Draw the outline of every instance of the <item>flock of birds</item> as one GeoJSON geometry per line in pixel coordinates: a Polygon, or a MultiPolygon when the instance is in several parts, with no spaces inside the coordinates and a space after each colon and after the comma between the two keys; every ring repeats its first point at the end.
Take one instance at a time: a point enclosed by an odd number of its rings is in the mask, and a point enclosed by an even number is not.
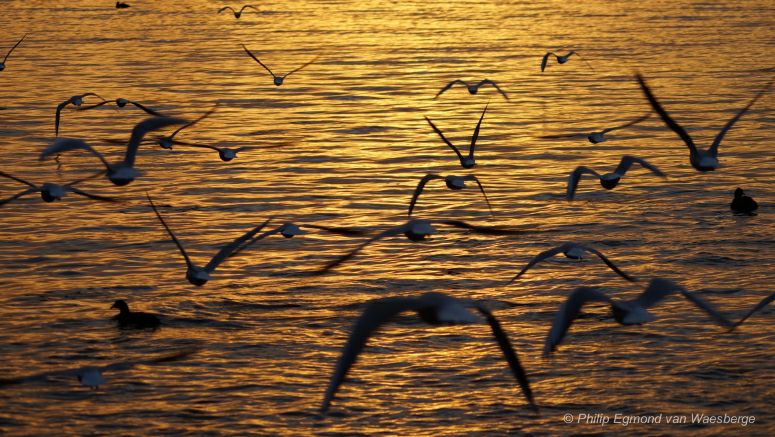
{"type": "MultiPolygon", "coordinates": [[[[97,201],[117,202],[117,199],[86,192],[76,187],[80,182],[104,176],[116,186],[126,186],[143,174],[134,165],[141,145],[154,143],[167,150],[175,146],[206,148],[217,151],[222,161],[232,161],[243,148],[233,149],[176,140],[175,136],[181,131],[197,124],[215,111],[218,105],[193,121],[165,115],[140,103],[122,98],[106,100],[91,91],[68,98],[57,106],[54,116],[55,141],[40,153],[40,160],[78,150],[93,155],[101,162],[93,175],[64,184],[47,183],[37,184],[1,171],[0,176],[25,185],[25,189],[0,201],[0,206],[37,192],[46,203],[61,200],[68,192],[97,201]],[[111,163],[99,151],[83,140],[59,137],[62,111],[71,106],[81,111],[111,104],[120,109],[130,104],[151,116],[135,125],[126,141],[104,140],[125,145],[124,159],[111,163]],[[148,134],[179,125],[171,134],[149,139],[148,134]],[[99,99],[86,107],[85,99],[99,99]]],[[[330,380],[320,410],[327,411],[336,393],[371,336],[382,326],[402,312],[416,312],[423,321],[432,325],[471,324],[486,321],[529,405],[537,410],[527,373],[521,365],[508,336],[489,309],[471,300],[456,298],[440,292],[430,292],[417,297],[390,297],[369,302],[354,325],[330,380]]],[[[719,325],[731,331],[775,299],[775,293],[765,298],[736,322],[731,321],[711,304],[673,281],[656,278],[651,280],[643,292],[632,300],[616,300],[595,287],[580,287],[574,290],[560,307],[545,341],[543,353],[548,356],[561,344],[573,322],[587,303],[597,302],[610,305],[614,320],[621,325],[643,324],[657,319],[649,310],[670,295],[679,294],[691,302],[719,325]]],[[[353,249],[318,269],[314,274],[323,274],[352,259],[370,244],[384,238],[403,235],[412,241],[422,241],[436,232],[436,226],[446,226],[488,235],[520,235],[520,230],[473,225],[459,220],[427,220],[410,218],[416,204],[427,183],[442,179],[450,190],[463,190],[468,182],[476,183],[491,213],[492,209],[483,184],[475,175],[440,175],[430,173],[420,180],[410,200],[406,223],[376,233],[353,249]]],[[[150,197],[146,192],[149,206],[185,261],[187,281],[196,286],[205,286],[220,265],[264,238],[279,234],[288,239],[305,233],[307,228],[353,237],[368,234],[367,230],[288,223],[264,232],[270,220],[266,220],[224,246],[202,267],[194,263],[150,197]]],[[[702,173],[719,169],[718,149],[726,133],[772,85],[771,81],[728,121],[707,150],[699,149],[685,129],[672,118],[655,96],[642,75],[636,74],[636,79],[652,111],[628,123],[588,134],[586,139],[593,144],[606,141],[606,133],[636,125],[655,114],[688,146],[690,166],[702,173]]],[[[74,376],[84,385],[95,388],[105,383],[103,372],[129,369],[137,365],[157,365],[185,358],[197,350],[186,350],[148,360],[122,362],[100,367],[89,367],[0,380],[0,386],[74,376]]],[[[569,174],[566,199],[572,200],[583,175],[595,176],[605,190],[613,190],[635,163],[663,179],[666,174],[643,158],[624,155],[613,172],[603,174],[582,165],[569,174]]],[[[624,272],[600,251],[590,246],[569,242],[536,254],[507,284],[515,282],[535,264],[560,254],[579,261],[588,254],[594,254],[626,281],[638,281],[624,272]]],[[[157,329],[162,321],[154,314],[132,311],[124,300],[116,300],[111,307],[120,311],[114,318],[119,327],[127,329],[157,329]]],[[[426,116],[427,123],[445,144],[454,151],[463,170],[476,167],[475,147],[488,106],[484,107],[474,130],[466,153],[449,141],[438,127],[426,116]]],[[[485,86],[493,87],[507,101],[509,96],[492,80],[485,79],[475,83],[455,80],[442,87],[434,99],[457,85],[463,85],[472,96],[485,86]]],[[[730,207],[737,213],[752,214],[759,206],[738,187],[730,207]]],[[[315,58],[282,76],[277,75],[243,44],[244,52],[271,75],[275,86],[282,86],[286,78],[315,62],[315,58]]],[[[560,65],[569,62],[572,55],[580,56],[575,50],[563,56],[548,51],[542,58],[540,68],[543,73],[552,55],[560,65]]],[[[246,5],[238,10],[226,5],[217,12],[231,11],[238,20],[246,10],[259,12],[254,6],[246,5]]],[[[6,70],[8,58],[24,41],[26,35],[11,47],[0,64],[0,71],[6,70]]],[[[128,8],[128,4],[117,2],[115,8],[128,8]]]]}

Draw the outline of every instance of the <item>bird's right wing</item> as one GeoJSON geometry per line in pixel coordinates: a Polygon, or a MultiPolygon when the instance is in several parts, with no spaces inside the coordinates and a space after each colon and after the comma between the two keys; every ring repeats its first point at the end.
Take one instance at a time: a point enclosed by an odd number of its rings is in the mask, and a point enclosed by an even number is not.
{"type": "Polygon", "coordinates": [[[603,134],[635,125],[642,122],[651,117],[651,113],[648,113],[634,120],[618,126],[611,128],[604,129],[600,132],[603,134]]]}
{"type": "Polygon", "coordinates": [[[546,339],[542,355],[547,356],[553,352],[563,339],[572,323],[578,315],[583,305],[589,302],[605,302],[613,305],[613,301],[606,295],[597,289],[588,287],[579,287],[572,292],[561,306],[554,320],[549,333],[546,339]]]}
{"type": "Polygon", "coordinates": [[[544,72],[545,69],[548,61],[549,56],[554,54],[552,52],[548,52],[543,56],[541,64],[541,72],[544,72]]]}
{"type": "Polygon", "coordinates": [[[737,325],[730,321],[724,316],[712,305],[697,295],[688,291],[688,290],[681,288],[678,291],[688,300],[705,312],[719,325],[727,328],[732,329],[737,325]]]}
{"type": "Polygon", "coordinates": [[[775,293],[773,293],[762,300],[747,313],[742,318],[742,319],[735,323],[732,329],[733,329],[741,324],[754,314],[775,300],[775,293]]]}
{"type": "Polygon", "coordinates": [[[426,184],[431,180],[440,179],[445,179],[437,174],[428,174],[422,178],[418,184],[413,194],[409,207],[408,212],[408,216],[411,216],[414,207],[419,196],[422,192],[426,184]]]}
{"type": "Polygon", "coordinates": [[[4,172],[0,171],[0,176],[8,178],[14,180],[37,190],[38,188],[36,185],[25,180],[14,176],[4,172]]]}
{"type": "Polygon", "coordinates": [[[182,245],[176,237],[163,218],[157,209],[150,196],[146,191],[147,197],[152,208],[157,217],[177,247],[184,258],[188,268],[194,268],[194,266],[182,245]]]}
{"type": "Polygon", "coordinates": [[[165,117],[165,115],[160,113],[145,106],[137,102],[132,101],[128,101],[128,103],[129,103],[147,113],[147,114],[159,117],[165,117]]]}
{"type": "Polygon", "coordinates": [[[610,268],[626,280],[632,282],[636,282],[637,280],[622,271],[609,260],[604,254],[597,250],[593,248],[585,246],[581,246],[584,250],[592,253],[596,255],[610,268]]]}
{"type": "Polygon", "coordinates": [[[223,12],[223,11],[230,10],[234,13],[235,13],[234,9],[233,8],[229,6],[225,6],[218,10],[218,12],[219,14],[223,12]]]}
{"type": "Polygon", "coordinates": [[[22,41],[26,38],[27,34],[25,34],[9,51],[6,55],[3,61],[3,63],[5,63],[10,55],[16,48],[16,47],[20,45],[22,41]]]}
{"type": "Polygon", "coordinates": [[[323,274],[327,272],[342,263],[350,259],[360,252],[364,248],[370,244],[380,239],[390,236],[394,236],[404,232],[408,229],[408,224],[403,225],[391,228],[384,231],[371,238],[358,246],[350,252],[330,262],[322,268],[316,271],[315,274],[323,274]]]}
{"type": "Polygon", "coordinates": [[[454,146],[451,142],[447,140],[441,130],[440,131],[426,115],[425,117],[426,121],[429,123],[432,128],[440,137],[457,155],[461,161],[464,159],[462,155],[456,146],[454,146]]]}
{"type": "Polygon", "coordinates": [[[64,107],[71,103],[71,99],[69,99],[57,105],[57,106],[55,114],[55,137],[58,137],[58,132],[61,116],[61,112],[64,107]]]}
{"type": "Polygon", "coordinates": [[[449,89],[456,84],[461,84],[465,86],[467,86],[467,84],[463,81],[459,79],[457,79],[450,82],[445,86],[435,95],[434,99],[436,99],[443,93],[449,89]]]}
{"type": "Polygon", "coordinates": [[[135,126],[132,131],[123,162],[131,168],[134,164],[138,148],[146,134],[170,125],[183,124],[187,123],[187,120],[179,118],[163,117],[152,117],[146,119],[135,126]]]}
{"type": "Polygon", "coordinates": [[[10,197],[0,200],[0,206],[2,206],[25,195],[37,192],[39,190],[35,188],[29,188],[10,197]]]}
{"type": "Polygon", "coordinates": [[[98,158],[105,166],[109,170],[110,166],[102,154],[98,152],[85,142],[79,139],[58,138],[49,146],[43,150],[39,156],[39,160],[43,160],[48,156],[72,150],[79,149],[85,150],[98,158]]]}
{"type": "Polygon", "coordinates": [[[484,109],[482,114],[475,128],[474,132],[472,136],[470,145],[469,150],[469,157],[473,157],[477,140],[478,139],[481,125],[486,112],[489,105],[489,101],[484,109]]]}
{"type": "Polygon", "coordinates": [[[574,171],[570,173],[566,195],[567,200],[573,200],[577,186],[581,178],[582,174],[587,173],[595,176],[599,178],[600,176],[597,172],[587,167],[583,166],[578,166],[574,171]]]}
{"type": "Polygon", "coordinates": [[[655,166],[649,163],[645,160],[640,158],[629,155],[624,155],[621,160],[614,172],[621,176],[624,176],[626,172],[630,169],[633,163],[638,163],[643,167],[649,170],[654,174],[661,177],[666,177],[666,174],[664,173],[655,166]]]}
{"type": "Polygon", "coordinates": [[[758,92],[753,99],[734,116],[721,130],[714,139],[709,151],[713,156],[717,156],[717,151],[719,146],[725,135],[733,126],[763,94],[769,90],[772,85],[773,81],[769,81],[763,89],[758,92]]]}
{"type": "Polygon", "coordinates": [[[204,268],[208,273],[212,273],[218,266],[221,263],[231,255],[231,254],[248,240],[252,238],[265,227],[271,219],[271,217],[260,224],[220,249],[219,251],[204,268]]]}
{"type": "Polygon", "coordinates": [[[215,104],[212,108],[202,115],[196,119],[192,121],[185,124],[173,132],[168,138],[174,138],[179,132],[200,122],[212,114],[217,109],[219,105],[215,104]]]}
{"type": "Polygon", "coordinates": [[[242,46],[245,52],[258,63],[264,68],[274,77],[276,77],[276,75],[264,64],[256,57],[250,52],[244,44],[242,44],[242,46]]]}
{"type": "Polygon", "coordinates": [[[478,85],[478,86],[482,86],[484,84],[488,84],[492,86],[507,100],[509,100],[509,98],[507,94],[493,81],[488,79],[483,79],[485,80],[480,81],[478,85]]]}
{"type": "Polygon", "coordinates": [[[93,200],[108,202],[118,202],[118,200],[114,198],[97,195],[91,194],[72,186],[67,186],[67,189],[71,191],[76,194],[89,198],[93,200]]]}
{"type": "Polygon", "coordinates": [[[564,243],[564,244],[548,250],[541,252],[528,262],[528,264],[505,285],[510,284],[516,280],[524,274],[528,270],[534,265],[548,258],[552,257],[569,249],[574,245],[570,243],[564,243]]]}
{"type": "Polygon", "coordinates": [[[491,216],[494,216],[494,213],[490,203],[483,186],[477,177],[473,175],[470,175],[465,178],[467,180],[473,180],[477,183],[490,211],[491,216]]]}
{"type": "Polygon", "coordinates": [[[697,154],[697,149],[692,139],[683,127],[676,123],[657,100],[646,83],[642,75],[637,74],[636,77],[644,94],[650,103],[652,107],[671,130],[673,130],[686,144],[693,155],[697,154]]]}
{"type": "Polygon", "coordinates": [[[344,380],[349,370],[356,361],[359,354],[363,349],[371,335],[381,326],[400,313],[406,311],[416,310],[424,305],[418,298],[385,298],[370,302],[356,322],[337,362],[329,384],[324,396],[320,411],[326,413],[336,392],[344,380]]]}

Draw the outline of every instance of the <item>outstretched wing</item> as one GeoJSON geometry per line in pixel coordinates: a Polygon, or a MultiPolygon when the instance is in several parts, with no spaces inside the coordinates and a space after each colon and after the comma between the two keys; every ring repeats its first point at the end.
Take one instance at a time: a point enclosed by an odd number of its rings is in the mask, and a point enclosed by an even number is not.
{"type": "Polygon", "coordinates": [[[477,310],[484,315],[498,344],[502,351],[514,375],[521,387],[524,395],[532,407],[537,410],[527,376],[515,352],[507,335],[503,330],[499,322],[490,311],[482,307],[477,307],[477,310]]]}
{"type": "Polygon", "coordinates": [[[572,292],[564,303],[560,307],[556,315],[549,333],[546,339],[543,351],[544,356],[551,354],[561,342],[575,319],[578,315],[583,305],[589,302],[605,302],[611,304],[613,301],[606,295],[597,289],[588,287],[579,287],[572,292]]]}
{"type": "Polygon", "coordinates": [[[747,313],[737,322],[734,324],[733,329],[741,324],[754,314],[771,303],[771,302],[775,301],[775,293],[773,293],[762,300],[747,313]]]}
{"type": "Polygon", "coordinates": [[[215,112],[219,105],[215,104],[212,108],[202,115],[196,119],[182,126],[173,132],[169,137],[171,139],[175,137],[179,132],[200,122],[215,112]]]}
{"type": "Polygon", "coordinates": [[[541,64],[541,72],[544,72],[545,69],[550,55],[553,55],[553,52],[548,52],[543,56],[541,64]]]}
{"type": "Polygon", "coordinates": [[[327,265],[315,272],[315,274],[322,274],[327,272],[342,263],[352,258],[364,248],[370,244],[378,240],[386,237],[393,236],[406,232],[408,225],[404,224],[384,231],[371,238],[358,246],[350,252],[328,263],[327,265]]]}
{"type": "Polygon", "coordinates": [[[57,106],[55,114],[55,136],[59,137],[58,136],[58,132],[61,116],[61,112],[64,107],[71,103],[71,99],[69,99],[57,105],[57,106]]]}
{"type": "Polygon", "coordinates": [[[2,206],[25,195],[37,192],[39,190],[35,188],[29,188],[10,197],[0,200],[0,206],[2,206]]]}
{"type": "Polygon", "coordinates": [[[692,139],[684,128],[683,128],[675,122],[657,100],[646,83],[642,75],[637,74],[636,77],[644,94],[650,103],[652,107],[671,130],[672,130],[683,140],[690,150],[693,155],[697,154],[697,149],[692,139]]]}
{"type": "Polygon", "coordinates": [[[632,282],[636,282],[637,280],[626,274],[622,271],[610,261],[607,257],[597,250],[593,248],[585,246],[580,246],[586,251],[590,252],[596,255],[610,268],[626,280],[632,282]]]}
{"type": "Polygon", "coordinates": [[[480,127],[486,112],[489,105],[489,101],[485,107],[483,111],[477,124],[471,139],[468,156],[473,158],[477,139],[479,138],[480,127]]]}
{"type": "Polygon", "coordinates": [[[451,142],[446,139],[444,135],[433,123],[426,115],[425,118],[428,123],[429,123],[432,128],[439,136],[457,155],[462,162],[463,158],[463,157],[459,150],[451,142]]]}
{"type": "Polygon", "coordinates": [[[118,200],[114,198],[97,195],[91,194],[83,191],[75,187],[71,186],[65,186],[68,190],[76,194],[89,198],[93,200],[108,202],[118,202],[118,200]]]}
{"type": "Polygon", "coordinates": [[[461,84],[467,87],[467,83],[459,79],[457,79],[450,82],[445,86],[435,95],[434,99],[438,98],[440,95],[449,89],[456,84],[461,84]]]}
{"type": "Polygon", "coordinates": [[[354,325],[340,357],[337,362],[329,384],[324,396],[320,411],[326,413],[336,392],[344,380],[349,370],[356,361],[359,354],[363,349],[369,338],[377,329],[402,312],[416,310],[424,305],[418,298],[387,298],[373,301],[369,303],[354,325]]]}
{"type": "Polygon", "coordinates": [[[773,82],[769,81],[763,89],[758,92],[751,101],[736,114],[721,130],[715,138],[709,150],[712,156],[716,157],[718,152],[718,147],[726,134],[733,126],[763,94],[769,90],[773,82]]]}
{"type": "Polygon", "coordinates": [[[713,305],[696,295],[682,288],[681,287],[678,291],[688,300],[705,312],[719,325],[726,328],[733,329],[736,325],[730,321],[717,310],[713,305]]]}
{"type": "Polygon", "coordinates": [[[365,232],[361,230],[352,228],[344,227],[331,227],[319,225],[311,224],[305,224],[301,227],[305,227],[317,229],[340,235],[349,236],[361,236],[365,234],[365,232]]]}
{"type": "Polygon", "coordinates": [[[231,13],[235,13],[235,11],[232,7],[228,6],[224,7],[223,7],[220,9],[218,11],[219,14],[223,12],[223,11],[230,10],[233,12],[231,13]]]}
{"type": "Polygon", "coordinates": [[[212,273],[218,266],[222,262],[232,254],[236,249],[263,229],[270,220],[269,218],[261,224],[257,226],[223,247],[219,251],[204,268],[208,273],[212,273]]]}
{"type": "Polygon", "coordinates": [[[582,174],[587,173],[595,176],[599,178],[600,176],[597,172],[587,167],[583,166],[578,166],[574,171],[570,173],[566,195],[567,200],[573,200],[577,186],[581,178],[582,174]]]}
{"type": "Polygon", "coordinates": [[[12,52],[20,45],[22,41],[26,38],[27,34],[25,34],[9,51],[4,58],[3,63],[5,63],[12,52]]]}
{"type": "Polygon", "coordinates": [[[243,5],[241,9],[240,8],[240,13],[242,13],[245,9],[250,8],[256,11],[257,12],[259,12],[259,10],[255,7],[252,5],[243,5]]]}
{"type": "Polygon", "coordinates": [[[77,111],[83,111],[93,109],[104,105],[110,103],[109,101],[105,100],[96,104],[87,106],[81,106],[76,108],[77,111]]]}
{"type": "Polygon", "coordinates": [[[256,57],[250,52],[244,44],[242,44],[242,46],[246,53],[265,69],[274,77],[276,77],[276,75],[264,64],[256,57]]]}
{"type": "Polygon", "coordinates": [[[577,245],[570,243],[566,243],[548,250],[544,251],[540,253],[530,260],[526,266],[507,283],[507,285],[515,281],[534,265],[546,259],[568,250],[572,247],[577,245]]]}
{"type": "Polygon", "coordinates": [[[624,155],[621,160],[614,172],[615,173],[623,177],[628,170],[629,170],[633,163],[638,163],[643,167],[649,170],[654,174],[661,177],[666,177],[666,174],[665,174],[655,166],[652,165],[643,159],[628,155],[624,155]]]}
{"type": "Polygon", "coordinates": [[[184,258],[187,265],[188,269],[194,268],[194,266],[182,245],[171,230],[157,209],[150,196],[146,191],[147,197],[152,208],[157,217],[171,238],[174,243],[178,248],[180,252],[184,258]]]}
{"type": "Polygon", "coordinates": [[[603,134],[616,130],[617,130],[629,127],[638,124],[647,119],[650,118],[651,114],[652,113],[648,113],[634,120],[624,124],[611,128],[604,129],[600,132],[603,134]]]}
{"type": "Polygon", "coordinates": [[[284,77],[287,77],[292,74],[304,68],[318,60],[321,57],[318,55],[310,61],[293,70],[289,71],[291,72],[286,73],[284,77]]]}
{"type": "Polygon", "coordinates": [[[29,186],[37,190],[38,188],[36,185],[23,179],[14,176],[4,172],[0,171],[0,176],[8,178],[29,186]]]}
{"type": "Polygon", "coordinates": [[[130,167],[134,165],[136,154],[139,147],[145,135],[149,132],[157,130],[167,126],[187,123],[187,120],[178,118],[164,117],[151,117],[135,125],[132,131],[123,162],[130,167]]]}
{"type": "Polygon", "coordinates": [[[509,100],[509,98],[507,94],[494,82],[488,79],[483,79],[485,80],[480,81],[478,85],[476,85],[480,87],[485,84],[488,84],[492,86],[507,100],[509,100]]]}
{"type": "Polygon", "coordinates": [[[134,106],[151,115],[159,117],[164,117],[165,115],[160,113],[145,106],[137,102],[131,101],[127,101],[127,103],[131,104],[134,106]]]}
{"type": "Polygon", "coordinates": [[[493,210],[487,196],[483,186],[477,177],[473,175],[469,175],[465,177],[464,176],[464,180],[472,180],[476,182],[479,187],[482,194],[487,204],[490,211],[490,216],[494,216],[493,210]]]}
{"type": "Polygon", "coordinates": [[[42,151],[39,156],[39,160],[43,160],[48,156],[71,150],[80,149],[85,150],[98,158],[105,166],[109,170],[110,166],[102,154],[98,152],[85,142],[79,139],[57,138],[52,144],[42,151]]]}
{"type": "Polygon", "coordinates": [[[436,174],[428,174],[422,178],[418,184],[413,194],[409,207],[408,212],[408,216],[411,216],[414,207],[419,196],[423,190],[425,185],[431,180],[440,179],[444,179],[443,177],[436,174]]]}
{"type": "Polygon", "coordinates": [[[444,224],[472,231],[478,233],[488,235],[521,235],[525,233],[525,231],[513,229],[494,227],[488,227],[472,225],[463,221],[455,220],[443,220],[437,222],[444,224]]]}
{"type": "Polygon", "coordinates": [[[134,361],[128,361],[110,364],[99,368],[100,372],[115,371],[128,370],[138,365],[153,365],[177,361],[187,357],[199,351],[199,348],[188,348],[180,351],[165,355],[155,358],[146,360],[134,361]]]}

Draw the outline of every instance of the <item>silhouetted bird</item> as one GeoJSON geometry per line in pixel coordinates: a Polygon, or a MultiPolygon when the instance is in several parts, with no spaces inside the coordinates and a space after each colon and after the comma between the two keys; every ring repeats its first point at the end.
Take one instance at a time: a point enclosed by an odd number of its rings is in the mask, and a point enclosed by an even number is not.
{"type": "Polygon", "coordinates": [[[121,312],[112,318],[118,322],[119,327],[124,328],[135,328],[142,329],[149,328],[156,329],[161,323],[157,316],[153,314],[142,312],[136,312],[130,311],[127,303],[123,300],[116,300],[111,307],[113,309],[117,309],[121,312]]]}
{"type": "Polygon", "coordinates": [[[68,105],[72,105],[76,107],[80,107],[83,103],[84,98],[88,96],[94,96],[99,98],[104,101],[106,100],[94,93],[88,92],[83,94],[73,96],[59,104],[56,109],[55,116],[55,136],[58,136],[58,132],[60,123],[61,113],[62,109],[68,105]]]}
{"type": "MultiPolygon", "coordinates": [[[[554,56],[559,64],[563,64],[567,62],[571,56],[575,54],[583,60],[583,59],[579,53],[575,51],[571,51],[564,56],[558,55],[555,53],[550,51],[545,54],[542,59],[541,66],[541,72],[545,72],[544,71],[547,65],[548,60],[550,56],[554,56]]],[[[584,60],[588,67],[594,71],[594,70],[590,64],[584,60]]]]}
{"type": "Polygon", "coordinates": [[[415,311],[424,322],[433,325],[446,325],[479,323],[478,317],[465,307],[474,306],[486,319],[499,346],[526,398],[532,407],[536,409],[527,377],[506,334],[495,317],[486,308],[468,303],[442,293],[430,292],[415,298],[387,298],[371,301],[356,322],[344,347],[324,396],[320,412],[327,412],[335,394],[366,344],[370,336],[383,325],[402,312],[415,311]]]}
{"type": "Polygon", "coordinates": [[[85,192],[75,187],[74,185],[103,175],[104,171],[99,172],[88,177],[64,184],[44,183],[38,186],[25,180],[0,171],[0,176],[8,178],[29,186],[29,188],[6,199],[0,200],[0,206],[19,198],[25,195],[39,192],[43,201],[50,202],[61,200],[65,196],[68,191],[94,200],[109,202],[116,202],[117,200],[113,198],[96,195],[85,192]]]}
{"type": "Polygon", "coordinates": [[[220,9],[218,11],[219,14],[227,10],[230,10],[233,14],[236,19],[240,18],[244,10],[248,8],[255,10],[256,12],[260,11],[255,7],[251,5],[243,5],[239,11],[235,11],[231,6],[227,6],[220,9]]]}
{"type": "Polygon", "coordinates": [[[738,187],[734,193],[734,197],[730,205],[732,210],[737,213],[743,213],[750,214],[758,209],[758,203],[754,199],[750,197],[745,195],[743,190],[738,187]]]}
{"type": "Polygon", "coordinates": [[[564,244],[540,253],[530,260],[526,266],[507,283],[512,283],[524,274],[529,269],[534,265],[557,254],[562,253],[568,258],[581,261],[586,252],[592,253],[599,257],[606,265],[626,280],[633,282],[636,280],[622,271],[617,267],[606,257],[602,253],[595,249],[587,246],[575,243],[564,243],[564,244]]]}
{"type": "Polygon", "coordinates": [[[117,0],[115,7],[118,9],[129,8],[130,6],[129,4],[122,2],[118,2],[117,0]]]}
{"type": "Polygon", "coordinates": [[[481,80],[479,83],[472,84],[458,79],[450,82],[437,93],[434,99],[438,98],[440,95],[455,85],[459,84],[464,86],[468,89],[469,94],[474,95],[479,91],[479,88],[485,85],[489,85],[493,87],[507,100],[509,99],[506,93],[494,82],[488,79],[481,80]]]}
{"type": "Polygon", "coordinates": [[[294,73],[302,69],[316,61],[320,56],[316,56],[315,58],[299,67],[287,73],[286,75],[282,76],[275,75],[272,71],[255,56],[250,52],[244,44],[242,46],[246,53],[270,73],[273,77],[273,81],[276,86],[282,85],[285,78],[294,73]]]}
{"type": "Polygon", "coordinates": [[[465,182],[468,181],[475,181],[478,185],[488,206],[491,215],[493,215],[493,211],[482,184],[480,182],[477,177],[473,175],[459,176],[450,175],[445,177],[434,174],[428,174],[421,179],[416,188],[411,199],[408,211],[408,216],[411,216],[413,210],[416,203],[426,184],[431,180],[439,179],[444,180],[447,187],[451,190],[458,191],[466,187],[465,182]]]}
{"type": "Polygon", "coordinates": [[[639,164],[643,167],[651,171],[655,176],[666,177],[664,173],[657,168],[641,158],[626,155],[621,158],[620,163],[613,172],[602,175],[587,167],[583,166],[579,166],[570,174],[568,183],[566,196],[568,200],[573,200],[577,186],[582,175],[586,173],[596,176],[599,180],[601,186],[607,190],[611,190],[617,186],[621,179],[631,167],[635,163],[639,164]]]}
{"type": "Polygon", "coordinates": [[[426,120],[432,128],[439,136],[457,155],[463,168],[468,169],[473,168],[476,164],[474,156],[476,142],[478,138],[481,124],[489,104],[489,102],[485,107],[472,135],[468,153],[468,156],[463,156],[457,147],[447,140],[441,130],[440,131],[426,115],[426,120]]]}
{"type": "Polygon", "coordinates": [[[0,62],[0,72],[4,70],[6,66],[6,62],[8,58],[11,54],[21,43],[27,35],[25,34],[7,53],[4,58],[2,62],[0,62]]]}
{"type": "Polygon", "coordinates": [[[772,82],[767,83],[765,87],[758,92],[751,101],[736,114],[719,132],[708,150],[699,150],[688,132],[675,121],[672,118],[657,100],[646,83],[642,75],[637,74],[636,78],[639,83],[644,94],[653,108],[662,119],[664,123],[680,137],[688,147],[690,152],[690,163],[697,171],[712,171],[719,167],[718,154],[718,148],[725,135],[733,126],[764,93],[770,89],[772,82]]]}

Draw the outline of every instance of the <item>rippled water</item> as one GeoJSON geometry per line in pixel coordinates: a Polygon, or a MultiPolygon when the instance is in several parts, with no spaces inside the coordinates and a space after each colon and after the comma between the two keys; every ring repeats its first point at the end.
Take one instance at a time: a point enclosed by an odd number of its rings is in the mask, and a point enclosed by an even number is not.
{"type": "MultiPolygon", "coordinates": [[[[0,234],[0,373],[9,377],[109,362],[150,358],[194,344],[202,349],[186,361],[107,374],[110,383],[93,392],[68,378],[8,387],[0,392],[0,432],[7,434],[247,434],[397,434],[401,435],[619,433],[773,434],[773,310],[766,309],[734,333],[725,333],[678,296],[654,309],[660,320],[643,326],[617,326],[602,307],[590,306],[551,360],[540,357],[543,343],[559,303],[577,286],[588,285],[632,297],[642,286],[625,283],[596,260],[544,262],[508,288],[503,284],[536,253],[566,240],[593,243],[635,277],[672,277],[736,317],[772,291],[773,246],[773,98],[767,94],[730,131],[720,149],[721,170],[701,175],[689,166],[686,147],[654,117],[595,146],[582,139],[545,140],[539,136],[597,130],[631,120],[650,110],[632,76],[640,70],[665,105],[702,145],[771,78],[774,10],[770,2],[581,1],[493,2],[274,2],[238,19],[214,13],[223,4],[206,1],[130,1],[131,9],[115,10],[111,1],[0,1],[0,53],[29,32],[0,75],[0,169],[34,182],[66,182],[87,175],[98,162],[84,153],[65,154],[60,172],[51,161],[39,162],[36,155],[53,140],[54,106],[72,95],[90,91],[109,99],[127,97],[167,113],[193,118],[220,102],[216,114],[179,136],[180,140],[253,147],[228,164],[211,151],[142,147],[137,161],[144,176],[123,189],[99,179],[82,184],[83,190],[123,198],[122,205],[103,204],[71,195],[50,205],[33,195],[2,207],[0,234]],[[303,276],[363,241],[316,232],[291,239],[270,237],[222,266],[215,280],[198,289],[184,281],[184,263],[144,201],[148,190],[195,259],[203,264],[220,246],[265,219],[380,229],[403,223],[411,192],[425,173],[478,175],[497,213],[492,220],[476,190],[450,192],[438,181],[429,183],[416,209],[419,218],[446,218],[539,231],[515,237],[488,237],[445,228],[424,243],[395,237],[378,242],[328,276],[303,276]],[[386,296],[414,296],[431,290],[485,301],[501,320],[528,372],[541,414],[529,411],[485,325],[429,328],[409,316],[385,327],[371,341],[325,417],[316,413],[338,353],[365,301],[386,296]],[[753,426],[563,424],[563,414],[744,415],[756,417],[753,426]],[[578,165],[611,170],[623,153],[645,157],[670,175],[666,181],[635,168],[613,192],[584,178],[573,204],[563,200],[568,173],[578,165]],[[466,144],[486,102],[475,171],[465,171],[423,119],[426,114],[457,144],[466,144]],[[118,331],[109,305],[121,297],[134,308],[162,315],[164,327],[157,331],[118,331]],[[457,87],[432,100],[439,88],[452,79],[478,80],[492,78],[512,97],[509,103],[487,87],[474,96],[457,87]],[[320,59],[276,88],[267,74],[241,50],[242,42],[280,75],[320,55],[320,59]],[[761,204],[758,216],[732,216],[728,204],[737,186],[747,189],[761,204]],[[540,57],[547,49],[578,49],[594,70],[577,58],[539,73],[540,57]]],[[[117,160],[122,148],[100,143],[100,138],[124,138],[144,114],[129,107],[117,111],[107,107],[85,112],[64,109],[60,135],[85,139],[117,160]]],[[[12,181],[1,180],[0,198],[24,189],[12,181]]]]}

